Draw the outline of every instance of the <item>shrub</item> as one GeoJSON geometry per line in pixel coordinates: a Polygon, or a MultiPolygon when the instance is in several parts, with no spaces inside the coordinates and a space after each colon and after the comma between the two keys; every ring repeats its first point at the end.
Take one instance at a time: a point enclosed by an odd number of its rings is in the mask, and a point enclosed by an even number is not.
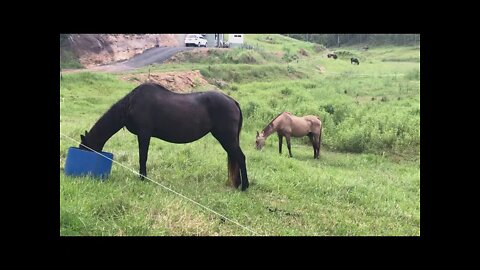
{"type": "Polygon", "coordinates": [[[314,44],[313,47],[314,51],[317,53],[321,52],[327,49],[326,48],[323,44],[314,44]]]}
{"type": "Polygon", "coordinates": [[[342,51],[337,51],[335,52],[339,58],[346,58],[355,57],[355,55],[351,52],[344,50],[340,50],[342,51]]]}
{"type": "Polygon", "coordinates": [[[245,118],[250,118],[254,116],[259,107],[259,104],[255,102],[249,101],[246,105],[246,106],[242,108],[242,111],[245,118]]]}
{"type": "Polygon", "coordinates": [[[300,54],[304,56],[309,56],[308,52],[304,49],[302,48],[297,52],[300,54]]]}
{"type": "Polygon", "coordinates": [[[292,90],[291,89],[287,87],[287,88],[282,89],[281,92],[284,96],[288,96],[292,94],[292,90]]]}
{"type": "Polygon", "coordinates": [[[330,114],[334,114],[335,110],[334,111],[334,106],[331,104],[329,104],[324,107],[325,111],[329,113],[330,114]]]}

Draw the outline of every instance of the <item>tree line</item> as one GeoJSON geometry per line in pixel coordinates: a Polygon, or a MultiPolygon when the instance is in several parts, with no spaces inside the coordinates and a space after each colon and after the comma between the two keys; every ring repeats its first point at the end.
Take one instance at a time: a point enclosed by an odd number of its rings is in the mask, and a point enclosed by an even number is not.
{"type": "Polygon", "coordinates": [[[336,47],[360,44],[365,45],[413,45],[415,46],[420,44],[420,34],[283,34],[286,36],[297,39],[310,42],[322,44],[328,47],[336,47]]]}

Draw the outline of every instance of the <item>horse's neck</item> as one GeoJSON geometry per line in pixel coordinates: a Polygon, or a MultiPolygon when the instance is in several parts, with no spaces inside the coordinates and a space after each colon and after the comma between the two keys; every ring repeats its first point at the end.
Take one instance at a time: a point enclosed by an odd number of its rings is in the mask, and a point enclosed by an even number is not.
{"type": "Polygon", "coordinates": [[[263,132],[265,138],[269,136],[275,132],[277,131],[278,127],[278,123],[277,118],[265,127],[262,132],[263,132]]]}
{"type": "Polygon", "coordinates": [[[88,133],[86,137],[86,140],[90,147],[97,151],[101,151],[108,140],[124,126],[123,120],[112,117],[114,118],[107,117],[103,116],[103,117],[99,119],[88,133]]]}
{"type": "Polygon", "coordinates": [[[94,125],[90,131],[85,137],[85,142],[90,145],[86,145],[90,147],[97,151],[101,151],[106,142],[118,131],[125,126],[127,114],[127,109],[131,101],[133,94],[137,92],[138,87],[132,91],[124,97],[118,101],[107,110],[94,125]]]}
{"type": "Polygon", "coordinates": [[[116,132],[107,132],[107,130],[104,130],[98,127],[99,126],[95,126],[90,130],[85,138],[88,145],[86,146],[88,146],[94,150],[98,151],[102,151],[103,148],[106,143],[116,132]]]}

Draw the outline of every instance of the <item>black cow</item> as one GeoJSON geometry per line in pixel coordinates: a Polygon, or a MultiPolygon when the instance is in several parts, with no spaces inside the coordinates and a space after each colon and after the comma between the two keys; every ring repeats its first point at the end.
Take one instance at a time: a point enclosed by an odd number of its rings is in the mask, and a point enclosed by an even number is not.
{"type": "Polygon", "coordinates": [[[329,58],[332,58],[337,59],[337,55],[334,53],[331,53],[327,54],[328,59],[329,58]]]}

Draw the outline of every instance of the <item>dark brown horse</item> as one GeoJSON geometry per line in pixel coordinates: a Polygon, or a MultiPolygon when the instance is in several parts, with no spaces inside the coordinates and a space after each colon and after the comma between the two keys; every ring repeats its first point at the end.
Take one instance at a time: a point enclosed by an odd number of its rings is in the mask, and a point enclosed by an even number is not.
{"type": "Polygon", "coordinates": [[[290,157],[292,157],[290,139],[292,137],[299,137],[308,136],[312,144],[314,151],[314,158],[319,160],[322,130],[322,123],[319,117],[311,115],[300,117],[295,116],[288,112],[283,112],[270,122],[260,133],[257,130],[256,147],[259,150],[263,148],[266,138],[276,131],[279,138],[279,152],[281,155],[282,149],[282,141],[284,136],[286,139],[290,157]]]}
{"type": "Polygon", "coordinates": [[[108,139],[124,126],[138,137],[140,170],[141,180],[146,174],[146,165],[150,138],[155,137],[168,142],[181,144],[195,141],[210,133],[218,140],[228,155],[228,166],[229,178],[232,184],[236,188],[241,184],[241,189],[246,190],[249,185],[244,154],[240,148],[239,136],[242,125],[242,114],[239,104],[231,98],[219,92],[214,91],[185,94],[174,93],[157,84],[145,83],[134,89],[110,108],[95,124],[90,131],[81,136],[80,148],[86,149],[84,145],[97,151],[101,151],[108,139]]]}

